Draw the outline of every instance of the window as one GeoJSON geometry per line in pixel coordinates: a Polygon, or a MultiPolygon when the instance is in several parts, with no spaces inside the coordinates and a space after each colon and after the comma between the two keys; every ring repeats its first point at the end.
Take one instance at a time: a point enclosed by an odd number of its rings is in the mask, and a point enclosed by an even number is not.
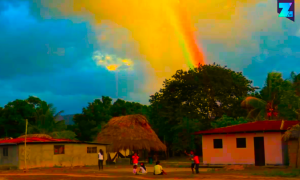
{"type": "Polygon", "coordinates": [[[214,147],[215,149],[219,149],[223,148],[223,146],[222,139],[214,139],[213,141],[214,147]]]}
{"type": "Polygon", "coordinates": [[[3,147],[3,156],[6,156],[7,158],[8,154],[8,147],[3,147]]]}
{"type": "Polygon", "coordinates": [[[246,148],[246,138],[236,138],[237,149],[238,148],[246,148]]]}
{"type": "Polygon", "coordinates": [[[97,147],[87,147],[87,153],[97,153],[97,147]]]}
{"type": "Polygon", "coordinates": [[[64,148],[65,150],[64,146],[65,145],[54,145],[54,154],[64,154],[64,148]]]}

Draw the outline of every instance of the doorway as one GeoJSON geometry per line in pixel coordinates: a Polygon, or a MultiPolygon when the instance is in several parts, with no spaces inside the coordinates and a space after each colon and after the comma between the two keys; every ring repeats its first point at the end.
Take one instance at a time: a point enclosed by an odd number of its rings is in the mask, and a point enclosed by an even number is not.
{"type": "Polygon", "coordinates": [[[265,164],[265,154],[264,141],[264,137],[254,137],[254,143],[255,159],[255,166],[264,166],[265,164]]]}

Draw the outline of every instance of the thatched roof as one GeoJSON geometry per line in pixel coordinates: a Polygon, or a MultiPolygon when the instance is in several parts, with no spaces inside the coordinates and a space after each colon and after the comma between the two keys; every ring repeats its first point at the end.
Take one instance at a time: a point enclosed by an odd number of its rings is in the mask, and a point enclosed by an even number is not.
{"type": "Polygon", "coordinates": [[[293,126],[284,133],[282,137],[285,141],[287,141],[291,139],[298,139],[300,136],[300,124],[297,124],[293,126]]]}
{"type": "Polygon", "coordinates": [[[134,150],[132,151],[145,149],[147,150],[162,151],[166,151],[166,147],[160,140],[156,134],[152,129],[149,124],[145,116],[141,115],[128,115],[126,116],[114,117],[106,124],[98,135],[95,141],[98,143],[105,143],[112,144],[107,147],[108,152],[116,152],[120,150],[127,149],[134,150]]]}
{"type": "MultiPolygon", "coordinates": [[[[45,134],[27,134],[27,137],[31,137],[44,138],[53,138],[49,135],[45,134]]],[[[18,138],[25,138],[25,135],[23,135],[18,138]]]]}

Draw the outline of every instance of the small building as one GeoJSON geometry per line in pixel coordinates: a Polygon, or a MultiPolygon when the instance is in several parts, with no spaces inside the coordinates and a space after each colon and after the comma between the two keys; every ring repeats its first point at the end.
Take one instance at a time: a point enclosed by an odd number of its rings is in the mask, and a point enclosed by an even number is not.
{"type": "Polygon", "coordinates": [[[287,130],[283,136],[283,138],[288,144],[289,163],[289,166],[295,168],[300,168],[300,124],[298,124],[291,127],[291,128],[287,130]]]}
{"type": "Polygon", "coordinates": [[[299,123],[299,121],[277,121],[269,120],[267,121],[259,121],[219,128],[203,131],[196,132],[195,134],[202,135],[203,159],[203,164],[252,164],[257,166],[272,165],[288,165],[288,152],[287,143],[283,141],[282,136],[287,129],[299,123]]]}
{"type": "MultiPolygon", "coordinates": [[[[26,160],[27,168],[47,167],[62,166],[77,166],[94,165],[98,165],[98,153],[101,148],[104,153],[104,161],[103,163],[105,166],[107,157],[106,152],[106,144],[96,143],[90,143],[78,141],[63,139],[29,137],[26,140],[26,160]]],[[[24,144],[25,138],[16,138],[14,139],[0,140],[0,165],[16,166],[21,169],[25,168],[25,146],[24,144]]]]}

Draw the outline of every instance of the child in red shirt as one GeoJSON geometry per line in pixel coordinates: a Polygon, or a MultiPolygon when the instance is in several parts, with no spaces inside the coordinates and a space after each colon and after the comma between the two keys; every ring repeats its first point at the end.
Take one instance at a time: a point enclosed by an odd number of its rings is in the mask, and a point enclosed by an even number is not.
{"type": "Polygon", "coordinates": [[[132,159],[133,165],[138,165],[138,161],[139,157],[138,158],[137,153],[133,153],[135,154],[132,156],[132,159]]]}
{"type": "Polygon", "coordinates": [[[193,157],[195,166],[196,174],[199,174],[199,163],[200,165],[199,157],[198,153],[195,153],[194,155],[194,159],[193,157]]]}

